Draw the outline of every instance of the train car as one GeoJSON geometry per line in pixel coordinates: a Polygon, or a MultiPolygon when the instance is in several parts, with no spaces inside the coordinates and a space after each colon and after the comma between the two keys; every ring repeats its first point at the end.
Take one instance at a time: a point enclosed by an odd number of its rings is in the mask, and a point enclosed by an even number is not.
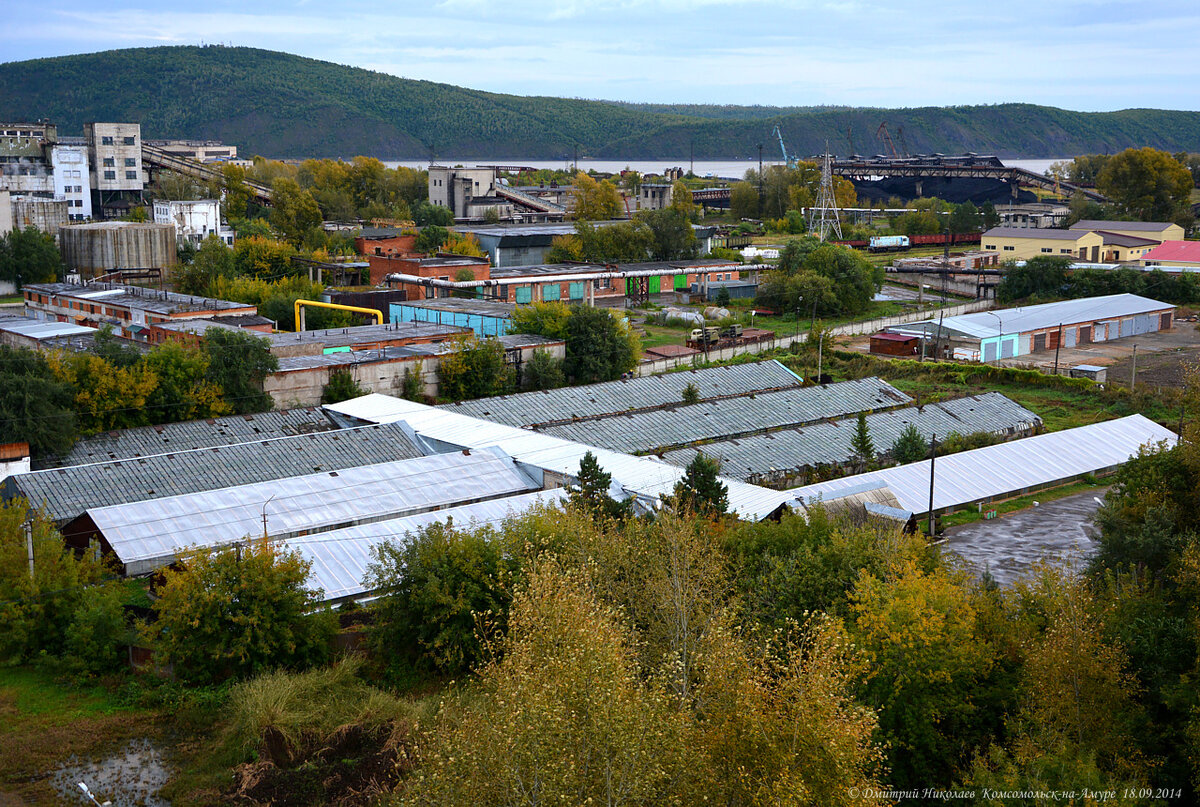
{"type": "Polygon", "coordinates": [[[896,236],[875,236],[870,238],[868,249],[871,252],[879,252],[898,251],[907,249],[911,246],[909,236],[900,235],[896,236]]]}

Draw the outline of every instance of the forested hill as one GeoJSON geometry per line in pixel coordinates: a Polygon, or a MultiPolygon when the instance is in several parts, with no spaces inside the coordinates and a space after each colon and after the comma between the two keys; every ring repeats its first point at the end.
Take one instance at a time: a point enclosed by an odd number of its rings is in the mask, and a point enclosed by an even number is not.
{"type": "Polygon", "coordinates": [[[579,156],[626,160],[685,157],[693,147],[695,159],[755,158],[759,142],[776,154],[770,131],[779,122],[790,149],[802,156],[819,152],[827,140],[835,152],[871,154],[883,150],[873,135],[885,119],[894,133],[901,126],[911,152],[975,152],[1027,157],[1057,157],[1149,145],[1173,151],[1200,151],[1200,113],[1154,110],[1084,113],[1024,104],[943,108],[881,109],[826,107],[785,108],[690,105],[648,105],[495,94],[426,81],[411,80],[281,53],[247,48],[181,46],[122,50],[0,64],[0,120],[51,119],[64,135],[80,134],[85,120],[141,121],[145,137],[220,139],[237,145],[243,153],[282,157],[348,157],[363,153],[387,159],[457,158],[560,159],[579,149],[579,156]]]}

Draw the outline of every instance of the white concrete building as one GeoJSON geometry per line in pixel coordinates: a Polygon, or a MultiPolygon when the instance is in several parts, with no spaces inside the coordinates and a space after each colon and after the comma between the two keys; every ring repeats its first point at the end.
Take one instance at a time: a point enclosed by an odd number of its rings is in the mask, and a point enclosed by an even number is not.
{"type": "Polygon", "coordinates": [[[176,235],[178,243],[189,242],[198,245],[211,233],[215,233],[227,245],[232,246],[234,239],[234,232],[231,227],[221,225],[219,201],[214,199],[189,201],[155,200],[153,206],[153,221],[157,224],[174,224],[176,231],[176,235]]]}
{"type": "Polygon", "coordinates": [[[128,191],[142,192],[146,181],[142,161],[140,123],[86,123],[85,136],[93,179],[92,187],[103,195],[111,192],[128,191]]]}
{"type": "Polygon", "coordinates": [[[66,145],[59,143],[51,147],[51,162],[54,186],[54,199],[67,201],[68,221],[82,221],[92,218],[90,179],[87,155],[87,147],[82,145],[66,145]]]}

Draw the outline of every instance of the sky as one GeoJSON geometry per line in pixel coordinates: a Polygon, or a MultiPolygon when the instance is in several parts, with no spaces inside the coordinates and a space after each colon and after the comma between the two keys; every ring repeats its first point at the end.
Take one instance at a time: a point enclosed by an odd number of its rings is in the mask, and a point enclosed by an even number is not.
{"type": "Polygon", "coordinates": [[[0,62],[140,46],[215,43],[277,50],[410,78],[434,80],[494,92],[663,103],[702,103],[795,106],[826,105],[899,107],[1030,102],[1089,112],[1140,107],[1200,110],[1200,2],[1169,0],[958,0],[433,0],[423,3],[352,0],[210,0],[204,4],[156,0],[47,0],[8,4],[0,62]]]}

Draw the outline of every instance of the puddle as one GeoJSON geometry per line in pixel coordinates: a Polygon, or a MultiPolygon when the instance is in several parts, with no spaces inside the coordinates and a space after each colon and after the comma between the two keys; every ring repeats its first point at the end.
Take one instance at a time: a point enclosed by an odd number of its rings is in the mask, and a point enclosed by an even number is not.
{"type": "Polygon", "coordinates": [[[161,750],[147,739],[133,740],[116,752],[97,760],[85,760],[72,756],[59,765],[50,778],[52,785],[65,804],[93,804],[79,788],[80,781],[86,783],[98,802],[111,801],[113,807],[169,807],[169,802],[159,797],[158,792],[168,780],[171,771],[161,750]]]}
{"type": "Polygon", "coordinates": [[[1104,489],[1096,489],[1033,507],[995,519],[983,520],[947,530],[943,548],[961,557],[978,573],[988,570],[998,583],[1005,586],[1011,585],[1039,561],[1043,560],[1062,565],[1082,565],[1097,549],[1092,518],[1099,506],[1095,499],[1104,497],[1104,489]]]}

